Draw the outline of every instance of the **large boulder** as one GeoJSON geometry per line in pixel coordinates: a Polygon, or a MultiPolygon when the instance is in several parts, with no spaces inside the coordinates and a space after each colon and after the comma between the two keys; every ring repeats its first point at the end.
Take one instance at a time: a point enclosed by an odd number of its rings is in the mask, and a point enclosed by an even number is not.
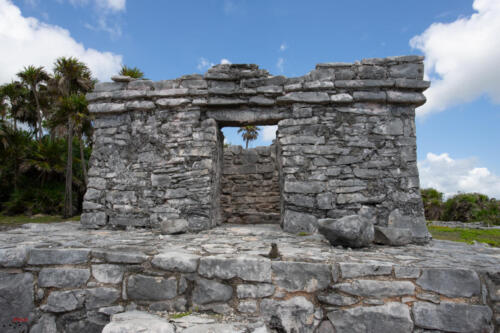
{"type": "Polygon", "coordinates": [[[325,236],[332,245],[333,246],[341,245],[342,246],[356,248],[368,246],[374,241],[374,227],[372,221],[362,215],[350,215],[337,219],[326,218],[318,220],[318,231],[325,236]]]}

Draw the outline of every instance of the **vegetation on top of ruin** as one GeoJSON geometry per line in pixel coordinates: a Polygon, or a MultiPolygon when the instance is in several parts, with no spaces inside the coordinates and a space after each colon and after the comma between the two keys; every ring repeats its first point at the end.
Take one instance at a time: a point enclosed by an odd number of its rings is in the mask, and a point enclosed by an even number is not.
{"type": "Polygon", "coordinates": [[[122,65],[122,67],[119,73],[119,75],[126,76],[128,76],[132,78],[139,79],[144,78],[144,74],[139,68],[135,67],[127,67],[126,65],[122,65]]]}

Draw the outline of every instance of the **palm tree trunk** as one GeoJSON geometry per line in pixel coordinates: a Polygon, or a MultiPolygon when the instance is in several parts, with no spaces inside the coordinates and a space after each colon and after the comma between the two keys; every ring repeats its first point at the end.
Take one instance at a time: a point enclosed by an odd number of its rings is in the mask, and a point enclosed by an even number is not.
{"type": "Polygon", "coordinates": [[[41,110],[37,93],[36,92],[36,86],[33,90],[33,92],[35,99],[37,110],[37,114],[38,132],[38,141],[40,142],[42,138],[43,133],[42,124],[42,117],[41,110]]]}
{"type": "Polygon", "coordinates": [[[248,146],[249,140],[246,140],[246,148],[244,149],[248,149],[248,146]]]}
{"type": "Polygon", "coordinates": [[[68,130],[67,141],[68,145],[67,150],[66,178],[65,191],[64,206],[63,217],[66,218],[71,217],[73,213],[72,200],[72,177],[73,179],[72,171],[73,151],[72,153],[73,125],[71,117],[72,116],[68,116],[68,130]]]}
{"type": "Polygon", "coordinates": [[[86,186],[88,182],[88,178],[86,164],[84,153],[83,136],[81,132],[79,136],[80,146],[80,157],[82,170],[83,174],[84,182],[85,186],[86,186]]]}

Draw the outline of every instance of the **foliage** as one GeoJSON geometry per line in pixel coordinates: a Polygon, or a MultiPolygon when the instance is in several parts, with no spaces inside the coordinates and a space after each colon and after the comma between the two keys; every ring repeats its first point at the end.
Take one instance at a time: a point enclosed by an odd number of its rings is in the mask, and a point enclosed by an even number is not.
{"type": "Polygon", "coordinates": [[[122,67],[119,73],[119,75],[128,76],[132,78],[139,79],[144,77],[144,74],[139,68],[135,67],[127,67],[126,65],[122,65],[122,67]]]}
{"type": "Polygon", "coordinates": [[[500,229],[475,229],[455,228],[436,226],[429,226],[429,231],[435,239],[447,240],[463,242],[471,244],[475,241],[488,244],[492,246],[500,247],[500,229]]]}
{"type": "Polygon", "coordinates": [[[252,125],[248,125],[241,127],[238,129],[238,133],[241,133],[243,139],[246,143],[246,147],[244,148],[248,149],[248,143],[257,139],[259,134],[260,128],[256,126],[252,125]]]}
{"type": "Polygon", "coordinates": [[[500,202],[493,198],[491,200],[487,195],[476,193],[460,193],[447,199],[444,203],[443,198],[443,193],[431,188],[421,190],[421,193],[424,206],[425,214],[427,220],[457,221],[466,222],[476,222],[481,221],[490,224],[500,224],[500,202]]]}
{"type": "Polygon", "coordinates": [[[66,196],[64,191],[69,188],[70,205],[77,208],[72,213],[80,212],[86,185],[86,162],[90,158],[92,128],[84,93],[92,90],[95,82],[88,67],[77,59],[61,57],[55,61],[53,74],[49,74],[42,67],[28,66],[17,74],[21,81],[16,81],[0,86],[0,211],[7,215],[18,214],[62,214],[66,196]]]}

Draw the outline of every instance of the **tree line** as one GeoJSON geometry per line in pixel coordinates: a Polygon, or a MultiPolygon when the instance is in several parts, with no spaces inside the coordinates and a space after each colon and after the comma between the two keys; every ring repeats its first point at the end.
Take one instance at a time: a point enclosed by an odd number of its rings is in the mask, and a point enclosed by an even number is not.
{"type": "Polygon", "coordinates": [[[494,198],[490,198],[486,195],[478,193],[460,193],[450,197],[444,201],[444,194],[433,188],[421,189],[421,192],[425,212],[425,216],[428,221],[450,221],[473,222],[482,222],[490,224],[500,225],[500,201],[494,198]]]}
{"type": "MultiPolygon", "coordinates": [[[[92,144],[92,119],[89,114],[85,94],[93,90],[96,80],[86,64],[73,57],[61,57],[56,59],[51,73],[43,67],[28,65],[16,74],[16,80],[0,86],[0,211],[7,214],[29,213],[61,214],[66,218],[79,213],[88,181],[87,170],[92,144]]],[[[144,75],[139,69],[123,66],[119,74],[139,78],[144,75]]]]}

